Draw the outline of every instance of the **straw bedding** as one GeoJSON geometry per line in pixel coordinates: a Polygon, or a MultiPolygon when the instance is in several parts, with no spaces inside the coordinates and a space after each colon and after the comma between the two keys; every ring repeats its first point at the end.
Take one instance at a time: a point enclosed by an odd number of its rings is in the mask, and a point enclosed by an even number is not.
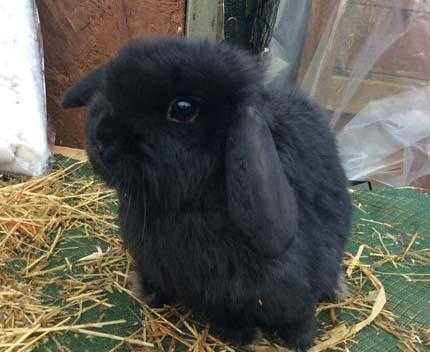
{"type": "MultiPolygon", "coordinates": [[[[180,307],[167,307],[153,310],[133,293],[131,280],[133,267],[132,260],[123,249],[118,233],[115,194],[95,179],[87,163],[57,157],[54,167],[47,176],[31,179],[2,175],[0,181],[0,351],[151,351],[238,351],[235,346],[226,345],[209,334],[209,328],[194,320],[191,313],[180,307]]],[[[429,221],[427,217],[430,201],[425,195],[409,190],[384,190],[373,192],[353,192],[356,209],[354,235],[345,257],[344,264],[348,294],[335,304],[322,304],[318,309],[320,328],[319,335],[311,351],[316,352],[328,349],[344,351],[387,350],[424,351],[430,343],[430,269],[429,221]],[[420,211],[427,205],[427,214],[420,211]]],[[[247,349],[258,351],[281,351],[285,348],[261,339],[247,349]]]]}

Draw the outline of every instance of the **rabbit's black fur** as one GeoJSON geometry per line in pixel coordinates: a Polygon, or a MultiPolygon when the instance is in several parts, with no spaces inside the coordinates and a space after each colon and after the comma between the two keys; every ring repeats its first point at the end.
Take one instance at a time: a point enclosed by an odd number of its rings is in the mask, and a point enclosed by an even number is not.
{"type": "Polygon", "coordinates": [[[253,59],[241,52],[224,44],[178,39],[161,38],[134,42],[125,47],[111,62],[95,71],[68,92],[63,103],[66,107],[86,105],[90,107],[87,130],[88,153],[95,170],[119,194],[122,235],[126,246],[134,256],[145,292],[155,294],[157,304],[178,303],[204,315],[220,336],[240,344],[250,343],[258,328],[278,336],[297,349],[307,349],[313,337],[315,306],[319,301],[334,298],[345,243],[350,230],[351,204],[333,136],[329,129],[326,115],[293,87],[276,92],[263,85],[263,72],[253,59]],[[193,123],[179,124],[165,118],[169,104],[175,97],[197,96],[201,102],[199,115],[193,123]]]}

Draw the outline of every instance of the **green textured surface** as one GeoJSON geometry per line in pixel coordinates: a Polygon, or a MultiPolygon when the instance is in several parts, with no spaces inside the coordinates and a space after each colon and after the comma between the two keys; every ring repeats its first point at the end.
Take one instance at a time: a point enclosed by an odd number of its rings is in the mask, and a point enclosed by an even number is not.
{"type": "MultiPolygon", "coordinates": [[[[353,197],[354,201],[364,211],[356,210],[354,224],[353,235],[347,249],[354,254],[361,244],[367,244],[374,248],[383,248],[377,232],[380,233],[385,246],[391,254],[402,253],[416,232],[418,237],[412,249],[417,250],[430,248],[430,200],[429,195],[406,189],[393,189],[388,188],[370,192],[356,192],[353,197]],[[393,240],[391,236],[396,239],[397,243],[393,240]],[[372,221],[378,222],[382,224],[373,223],[372,221]]],[[[392,263],[386,263],[377,269],[377,276],[381,281],[385,289],[387,297],[387,307],[394,313],[400,317],[398,321],[406,327],[415,324],[422,327],[430,327],[430,265],[415,265],[410,259],[406,259],[405,263],[397,264],[397,269],[392,263]],[[412,280],[428,280],[426,281],[410,281],[412,280]]],[[[369,326],[354,339],[359,343],[349,345],[351,351],[400,351],[396,339],[386,333],[369,326]]],[[[370,264],[376,260],[368,258],[362,260],[370,264]]]]}
{"type": "MultiPolygon", "coordinates": [[[[359,191],[353,193],[354,202],[358,207],[355,213],[353,235],[346,251],[354,254],[362,243],[374,248],[383,247],[376,233],[380,232],[385,245],[391,253],[402,253],[415,232],[419,234],[413,250],[430,248],[430,199],[427,195],[406,189],[380,189],[373,192],[359,191]]],[[[430,269],[428,265],[416,266],[408,257],[405,262],[395,267],[391,263],[387,263],[378,268],[378,277],[384,285],[387,295],[387,307],[400,317],[399,321],[408,328],[412,324],[423,327],[430,327],[430,269]],[[418,279],[423,281],[410,281],[418,279]],[[406,275],[412,273],[416,275],[406,275]]],[[[91,310],[80,317],[79,323],[100,319],[105,320],[127,319],[127,324],[107,328],[102,331],[122,336],[128,336],[138,328],[142,315],[141,310],[129,297],[114,290],[106,295],[112,308],[102,309],[98,308],[91,310]]],[[[115,341],[69,333],[64,335],[58,335],[38,347],[34,351],[61,351],[60,347],[66,347],[68,351],[109,351],[119,343],[115,341]]],[[[354,338],[355,343],[348,343],[346,347],[351,351],[399,351],[398,340],[375,326],[368,326],[354,338]]],[[[64,249],[62,253],[72,261],[92,253],[97,245],[103,248],[106,244],[75,232],[69,234],[59,245],[64,249]]],[[[53,285],[46,288],[47,303],[63,304],[60,287],[53,285]]],[[[350,322],[358,321],[356,316],[347,311],[339,310],[338,319],[350,322]]],[[[82,168],[75,177],[93,177],[89,168],[82,168]]],[[[18,260],[9,265],[10,270],[17,272],[24,264],[18,260]]],[[[61,262],[64,258],[53,256],[51,266],[61,262]]],[[[363,256],[362,261],[370,264],[377,259],[363,256]]],[[[128,347],[123,347],[117,351],[129,351],[128,347]]],[[[322,314],[321,322],[328,317],[322,314]]]]}

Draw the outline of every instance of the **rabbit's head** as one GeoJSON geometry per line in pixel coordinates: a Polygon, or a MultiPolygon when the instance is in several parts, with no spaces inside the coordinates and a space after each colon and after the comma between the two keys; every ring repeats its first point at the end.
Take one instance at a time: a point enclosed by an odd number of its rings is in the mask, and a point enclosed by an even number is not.
{"type": "Polygon", "coordinates": [[[87,105],[89,109],[87,128],[87,150],[91,161],[97,173],[110,185],[120,189],[124,185],[151,182],[145,186],[156,192],[172,185],[181,192],[191,194],[223,165],[224,150],[230,124],[235,112],[246,100],[250,100],[259,91],[260,71],[253,59],[239,51],[223,44],[216,44],[205,41],[193,41],[177,38],[158,38],[132,42],[122,49],[111,61],[91,72],[68,91],[63,102],[63,107],[77,107],[87,105]]]}

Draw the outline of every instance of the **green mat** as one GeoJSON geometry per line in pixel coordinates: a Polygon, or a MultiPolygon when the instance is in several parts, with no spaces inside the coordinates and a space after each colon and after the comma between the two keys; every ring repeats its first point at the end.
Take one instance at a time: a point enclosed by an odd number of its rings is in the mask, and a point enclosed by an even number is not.
{"type": "MultiPolygon", "coordinates": [[[[361,262],[373,265],[383,258],[371,254],[387,251],[391,254],[402,254],[416,234],[416,239],[409,250],[428,260],[430,244],[430,198],[425,194],[408,189],[383,189],[372,191],[354,191],[353,197],[356,208],[353,235],[347,249],[350,253],[355,254],[361,244],[366,244],[377,251],[364,251],[361,262]]],[[[398,327],[416,331],[417,339],[424,340],[423,329],[430,329],[430,267],[413,257],[407,255],[404,261],[395,265],[391,261],[376,267],[376,275],[384,286],[387,297],[387,308],[399,317],[395,319],[398,327]]],[[[119,292],[116,288],[107,284],[98,288],[104,291],[108,306],[94,308],[82,313],[74,323],[80,324],[96,321],[105,321],[125,319],[127,323],[105,327],[101,331],[119,336],[129,336],[140,327],[143,316],[142,308],[124,292],[119,292]]],[[[42,342],[34,351],[74,351],[85,352],[112,351],[120,342],[107,338],[67,332],[53,335],[42,342]]],[[[67,257],[67,262],[74,263],[81,258],[93,254],[98,246],[103,252],[107,250],[109,244],[71,228],[57,245],[64,257],[53,256],[49,264],[51,268],[57,266],[67,257]]],[[[404,345],[399,345],[399,339],[373,324],[364,329],[348,343],[337,346],[338,349],[353,351],[394,351],[407,350],[404,345]]],[[[46,285],[44,305],[62,305],[66,304],[62,295],[62,283],[61,279],[46,285]]],[[[6,270],[18,280],[26,280],[21,277],[20,271],[28,264],[25,259],[18,257],[6,265],[6,269],[0,266],[0,270],[6,270]]],[[[353,311],[346,309],[338,309],[337,313],[338,321],[355,322],[363,318],[353,311]]],[[[69,176],[71,179],[82,178],[90,179],[93,177],[89,167],[85,166],[69,176]]],[[[135,349],[123,344],[114,350],[121,351],[138,351],[146,349],[135,349]]],[[[113,199],[104,211],[114,214],[116,205],[113,199]]],[[[321,327],[328,322],[328,314],[319,314],[321,327]]],[[[418,341],[415,347],[422,351],[426,350],[425,341],[418,341]]],[[[62,279],[70,279],[70,273],[65,272],[62,279]]],[[[178,344],[176,350],[186,350],[178,344]]],[[[47,234],[51,239],[55,234],[47,234]]],[[[156,349],[163,349],[162,344],[156,349]]],[[[44,279],[50,277],[49,272],[44,279]]]]}
{"type": "MultiPolygon", "coordinates": [[[[355,253],[361,244],[367,244],[372,247],[384,249],[378,234],[382,234],[382,241],[390,253],[401,253],[410,242],[413,235],[418,234],[417,239],[413,246],[414,250],[424,249],[430,249],[430,199],[428,195],[407,189],[394,189],[388,188],[370,192],[359,191],[353,194],[354,203],[360,207],[356,210],[352,237],[346,250],[355,253]]],[[[387,295],[387,306],[394,313],[399,316],[400,323],[405,326],[413,324],[426,328],[430,328],[430,265],[416,265],[410,260],[406,260],[405,263],[394,265],[390,263],[383,264],[376,272],[384,287],[387,295]]],[[[351,351],[399,351],[398,342],[393,336],[373,327],[368,327],[360,333],[356,339],[357,343],[349,346],[351,351]]],[[[377,261],[375,258],[368,258],[366,262],[371,263],[377,261]]],[[[428,250],[422,252],[429,254],[428,250]]]]}

